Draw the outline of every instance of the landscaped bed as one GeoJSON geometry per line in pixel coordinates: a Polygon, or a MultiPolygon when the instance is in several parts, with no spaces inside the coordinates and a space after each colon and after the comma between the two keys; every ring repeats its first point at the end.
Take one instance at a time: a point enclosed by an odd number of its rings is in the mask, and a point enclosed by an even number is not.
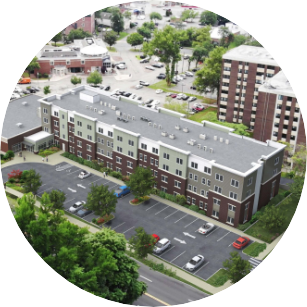
{"type": "Polygon", "coordinates": [[[112,214],[109,214],[111,215],[101,217],[95,218],[92,219],[92,223],[97,225],[101,227],[105,224],[109,222],[116,217],[112,214]]]}
{"type": "Polygon", "coordinates": [[[263,243],[255,242],[253,243],[243,250],[243,254],[244,253],[252,257],[257,257],[261,252],[265,250],[267,246],[266,243],[263,243]]]}
{"type": "Polygon", "coordinates": [[[57,147],[51,147],[51,148],[43,150],[40,150],[38,154],[39,156],[44,157],[49,156],[61,150],[57,147]]]}
{"type": "Polygon", "coordinates": [[[209,284],[215,287],[219,287],[224,285],[228,280],[228,278],[227,271],[224,269],[220,269],[219,271],[212,276],[207,280],[205,281],[209,284]]]}
{"type": "Polygon", "coordinates": [[[138,199],[136,198],[128,202],[130,203],[130,204],[135,206],[139,205],[144,202],[148,201],[150,198],[149,196],[144,196],[146,197],[141,197],[138,199]]]}

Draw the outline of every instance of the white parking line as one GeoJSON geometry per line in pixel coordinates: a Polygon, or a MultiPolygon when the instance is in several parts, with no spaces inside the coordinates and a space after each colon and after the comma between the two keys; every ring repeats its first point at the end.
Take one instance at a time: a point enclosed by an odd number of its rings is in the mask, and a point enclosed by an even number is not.
{"type": "Polygon", "coordinates": [[[111,181],[108,181],[106,182],[102,184],[104,185],[110,182],[111,181]]]}
{"type": "Polygon", "coordinates": [[[44,184],[39,187],[41,187],[47,185],[45,184],[44,184]]]}
{"type": "Polygon", "coordinates": [[[124,232],[122,233],[124,234],[130,230],[131,230],[136,227],[134,226],[130,228],[124,232]]]}
{"type": "Polygon", "coordinates": [[[179,255],[176,257],[171,261],[169,262],[171,263],[185,253],[187,251],[185,251],[183,252],[179,255]]]}
{"type": "Polygon", "coordinates": [[[210,263],[208,262],[199,269],[192,274],[194,275],[200,271],[202,269],[210,263]]]}
{"type": "Polygon", "coordinates": [[[185,215],[173,223],[176,223],[188,215],[187,213],[186,215],[185,215]]]}
{"type": "Polygon", "coordinates": [[[123,223],[111,229],[114,230],[119,227],[126,223],[127,222],[123,222],[123,223]]]}
{"type": "Polygon", "coordinates": [[[176,246],[172,246],[172,247],[160,255],[160,258],[163,259],[161,256],[164,255],[175,247],[176,246]]]}
{"type": "Polygon", "coordinates": [[[119,185],[116,185],[118,184],[115,185],[111,187],[108,187],[111,189],[119,185]]]}
{"type": "Polygon", "coordinates": [[[180,210],[177,210],[175,211],[163,219],[166,219],[174,214],[180,210]]]}
{"type": "Polygon", "coordinates": [[[46,191],[52,189],[53,187],[46,189],[38,193],[38,194],[42,194],[46,191]]]}
{"type": "Polygon", "coordinates": [[[170,206],[168,206],[158,212],[154,214],[156,215],[168,208],[170,206]]]}
{"type": "Polygon", "coordinates": [[[77,170],[73,172],[70,172],[66,175],[70,175],[76,172],[81,170],[82,169],[77,169],[77,170]]]}
{"type": "Polygon", "coordinates": [[[145,210],[147,211],[154,207],[158,204],[160,203],[158,201],[156,204],[145,210]]]}
{"type": "Polygon", "coordinates": [[[223,236],[216,241],[218,242],[228,235],[230,232],[227,233],[223,236]]]}
{"type": "Polygon", "coordinates": [[[141,275],[140,276],[140,277],[150,282],[153,282],[151,280],[141,275]]]}
{"type": "Polygon", "coordinates": [[[198,220],[198,218],[196,219],[195,220],[184,227],[185,228],[192,224],[193,223],[198,220]]]}
{"type": "Polygon", "coordinates": [[[92,184],[93,183],[102,179],[104,178],[100,178],[94,181],[89,183],[88,185],[92,184]]]}
{"type": "Polygon", "coordinates": [[[215,229],[210,233],[206,236],[205,237],[211,236],[209,235],[211,234],[218,229],[220,228],[218,227],[215,229]]]}
{"type": "Polygon", "coordinates": [[[68,200],[63,203],[65,204],[75,199],[75,198],[68,200]]]}

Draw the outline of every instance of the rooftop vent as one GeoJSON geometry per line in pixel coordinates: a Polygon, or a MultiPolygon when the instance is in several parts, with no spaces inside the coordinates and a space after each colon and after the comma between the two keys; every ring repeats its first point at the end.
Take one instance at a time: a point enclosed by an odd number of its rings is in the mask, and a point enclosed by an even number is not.
{"type": "Polygon", "coordinates": [[[16,125],[20,128],[21,128],[23,124],[21,123],[17,123],[16,125]]]}
{"type": "Polygon", "coordinates": [[[210,148],[210,153],[213,153],[214,152],[213,148],[210,148]]]}
{"type": "Polygon", "coordinates": [[[169,137],[171,139],[175,139],[175,135],[174,134],[170,134],[169,137]]]}
{"type": "Polygon", "coordinates": [[[149,118],[142,116],[139,118],[143,121],[148,122],[151,120],[149,118]]]}
{"type": "Polygon", "coordinates": [[[134,115],[133,117],[132,115],[132,120],[136,121],[134,120],[136,120],[134,115]]]}
{"type": "Polygon", "coordinates": [[[221,136],[220,141],[222,144],[223,142],[223,138],[221,136]]]}
{"type": "Polygon", "coordinates": [[[204,151],[207,151],[207,146],[203,146],[204,151]]]}
{"type": "Polygon", "coordinates": [[[162,129],[162,125],[159,125],[159,129],[161,130],[162,129]]]}
{"type": "Polygon", "coordinates": [[[201,149],[201,144],[199,144],[197,145],[198,149],[201,149]]]}
{"type": "Polygon", "coordinates": [[[94,112],[97,112],[97,108],[94,108],[94,112]]]}
{"type": "Polygon", "coordinates": [[[200,134],[199,137],[201,139],[206,140],[206,134],[200,134]]]}
{"type": "Polygon", "coordinates": [[[127,117],[126,113],[123,113],[123,118],[127,118],[127,117]]]}
{"type": "Polygon", "coordinates": [[[154,128],[157,128],[158,126],[155,122],[153,125],[154,128]]]}
{"type": "Polygon", "coordinates": [[[128,120],[127,119],[123,119],[121,120],[125,123],[128,123],[128,120]]]}
{"type": "Polygon", "coordinates": [[[168,133],[164,131],[160,133],[162,134],[161,135],[165,137],[169,136],[168,135],[168,133]]]}
{"type": "Polygon", "coordinates": [[[107,102],[104,102],[104,106],[107,106],[107,102]]]}
{"type": "Polygon", "coordinates": [[[116,116],[121,116],[121,111],[117,110],[119,111],[116,111],[116,116]]]}
{"type": "Polygon", "coordinates": [[[192,146],[194,146],[196,142],[196,140],[191,139],[187,141],[187,145],[188,144],[192,146]]]}
{"type": "Polygon", "coordinates": [[[152,126],[152,122],[148,122],[148,126],[152,126]]]}
{"type": "Polygon", "coordinates": [[[189,130],[186,126],[184,129],[183,127],[183,132],[188,133],[189,131],[189,130]]]}
{"type": "Polygon", "coordinates": [[[121,117],[117,117],[117,120],[122,121],[122,118],[121,117]]]}
{"type": "Polygon", "coordinates": [[[89,107],[90,106],[86,105],[86,109],[89,109],[89,107]]]}
{"type": "Polygon", "coordinates": [[[129,114],[127,114],[127,119],[131,119],[131,115],[129,114]]]}
{"type": "Polygon", "coordinates": [[[90,106],[90,110],[93,110],[93,108],[94,107],[90,106]]]}
{"type": "Polygon", "coordinates": [[[99,112],[98,110],[98,114],[103,115],[105,114],[105,111],[104,110],[100,110],[99,112]]]}
{"type": "Polygon", "coordinates": [[[108,104],[109,108],[113,107],[112,106],[111,103],[108,104]]]}
{"type": "Polygon", "coordinates": [[[27,106],[29,104],[27,103],[29,102],[25,101],[21,103],[23,104],[21,105],[27,106]]]}
{"type": "Polygon", "coordinates": [[[103,101],[100,101],[100,105],[103,105],[103,101]]]}
{"type": "Polygon", "coordinates": [[[229,144],[229,139],[225,139],[225,144],[229,145],[227,144],[229,144]]]}
{"type": "Polygon", "coordinates": [[[113,105],[111,108],[111,109],[116,111],[117,110],[117,106],[113,105]]]}
{"type": "Polygon", "coordinates": [[[217,140],[217,136],[214,136],[214,140],[216,141],[217,140]]]}
{"type": "Polygon", "coordinates": [[[181,129],[180,125],[175,125],[175,129],[180,130],[181,129]]]}

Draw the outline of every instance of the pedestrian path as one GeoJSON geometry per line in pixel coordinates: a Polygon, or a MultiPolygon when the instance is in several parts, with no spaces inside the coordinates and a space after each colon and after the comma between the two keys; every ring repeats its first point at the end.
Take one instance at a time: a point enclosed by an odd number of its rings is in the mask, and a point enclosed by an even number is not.
{"type": "Polygon", "coordinates": [[[248,260],[252,266],[251,272],[252,271],[260,264],[261,264],[262,260],[258,260],[254,258],[251,258],[248,260]]]}

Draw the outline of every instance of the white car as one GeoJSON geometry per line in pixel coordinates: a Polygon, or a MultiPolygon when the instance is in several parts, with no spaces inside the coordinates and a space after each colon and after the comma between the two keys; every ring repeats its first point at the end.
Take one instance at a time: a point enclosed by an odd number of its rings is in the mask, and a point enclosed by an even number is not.
{"type": "Polygon", "coordinates": [[[81,170],[80,175],[79,173],[78,178],[83,179],[84,179],[90,176],[91,174],[91,173],[84,170],[81,170]]]}
{"type": "Polygon", "coordinates": [[[139,84],[134,87],[137,89],[139,89],[144,88],[142,87],[144,86],[139,84]]]}
{"type": "Polygon", "coordinates": [[[198,229],[198,232],[201,234],[207,234],[213,230],[215,226],[213,226],[215,225],[211,223],[207,223],[205,224],[198,229]]]}
{"type": "Polygon", "coordinates": [[[145,68],[150,70],[154,70],[156,69],[152,66],[145,66],[145,68]]]}
{"type": "Polygon", "coordinates": [[[152,105],[159,105],[160,104],[160,100],[154,100],[152,103],[152,105]]]}
{"type": "Polygon", "coordinates": [[[154,60],[155,62],[159,62],[160,58],[159,57],[155,57],[154,60]]]}
{"type": "Polygon", "coordinates": [[[16,86],[14,90],[14,93],[18,93],[18,94],[22,93],[22,89],[20,87],[16,86]]]}
{"type": "Polygon", "coordinates": [[[79,201],[77,202],[72,206],[69,208],[69,211],[73,213],[77,212],[78,210],[82,209],[85,203],[85,201],[79,201]]]}
{"type": "Polygon", "coordinates": [[[20,95],[16,93],[12,93],[11,98],[12,99],[16,99],[22,97],[20,95]]]}
{"type": "Polygon", "coordinates": [[[182,74],[178,75],[183,79],[186,79],[186,75],[182,74]]]}
{"type": "Polygon", "coordinates": [[[179,93],[176,98],[179,100],[181,100],[184,94],[183,93],[179,93]]]}
{"type": "Polygon", "coordinates": [[[137,19],[142,20],[146,19],[145,18],[145,16],[143,15],[141,15],[137,17],[137,19]]]}
{"type": "MultiPolygon", "coordinates": [[[[204,109],[204,106],[202,104],[198,103],[194,103],[193,107],[201,108],[204,109]]],[[[178,96],[177,97],[178,99],[178,96]]]]}
{"type": "Polygon", "coordinates": [[[166,97],[168,97],[173,93],[168,92],[166,93],[166,97]]]}
{"type": "Polygon", "coordinates": [[[162,89],[157,89],[156,92],[156,94],[160,94],[164,92],[162,89]]]}
{"type": "Polygon", "coordinates": [[[195,75],[191,72],[187,71],[186,70],[185,75],[189,77],[193,77],[195,75]]]}
{"type": "Polygon", "coordinates": [[[123,64],[119,64],[118,66],[117,64],[117,69],[124,69],[127,67],[123,64]]]}
{"type": "Polygon", "coordinates": [[[185,266],[184,268],[189,271],[193,271],[202,265],[204,262],[205,261],[204,256],[200,255],[196,255],[198,256],[193,257],[185,266]]]}

